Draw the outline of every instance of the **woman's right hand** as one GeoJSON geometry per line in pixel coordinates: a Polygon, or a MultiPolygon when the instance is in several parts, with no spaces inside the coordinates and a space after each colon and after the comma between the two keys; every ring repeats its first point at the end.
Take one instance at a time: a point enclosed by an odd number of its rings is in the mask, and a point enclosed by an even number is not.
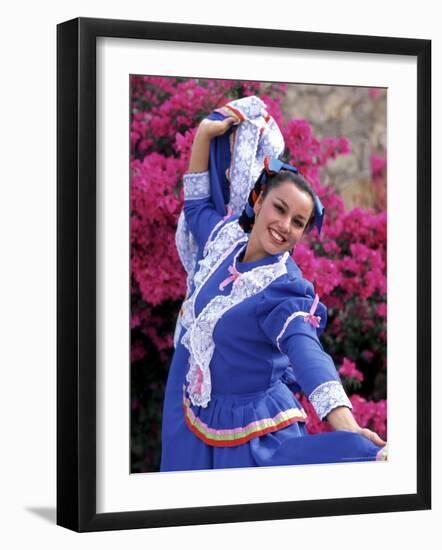
{"type": "Polygon", "coordinates": [[[199,125],[193,141],[189,165],[188,172],[203,172],[208,170],[210,146],[211,139],[225,133],[232,125],[237,120],[233,117],[227,117],[226,119],[218,121],[216,120],[204,119],[199,125]]]}
{"type": "Polygon", "coordinates": [[[233,117],[228,117],[223,120],[217,120],[203,119],[199,125],[198,129],[198,133],[202,134],[209,139],[213,139],[213,138],[224,134],[237,120],[233,117]]]}

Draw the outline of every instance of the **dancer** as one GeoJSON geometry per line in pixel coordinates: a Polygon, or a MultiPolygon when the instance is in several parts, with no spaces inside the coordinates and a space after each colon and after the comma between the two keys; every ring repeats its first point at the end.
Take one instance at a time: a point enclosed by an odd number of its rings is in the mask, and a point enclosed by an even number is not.
{"type": "Polygon", "coordinates": [[[217,120],[204,119],[198,128],[193,144],[189,168],[184,177],[184,213],[186,224],[197,244],[197,260],[183,307],[176,339],[176,348],[168,376],[163,410],[161,471],[188,470],[382,460],[387,460],[386,443],[374,432],[358,425],[351,412],[352,406],[344,390],[331,357],[324,351],[318,338],[326,324],[326,309],[292,258],[291,253],[303,236],[314,227],[321,231],[324,213],[320,200],[297,168],[270,157],[264,158],[264,166],[241,214],[222,215],[214,207],[211,195],[209,157],[211,141],[229,132],[238,121],[236,117],[224,116],[217,120]],[[335,431],[310,436],[305,427],[306,413],[293,393],[295,387],[301,388],[308,397],[320,418],[329,422],[335,431]]]}

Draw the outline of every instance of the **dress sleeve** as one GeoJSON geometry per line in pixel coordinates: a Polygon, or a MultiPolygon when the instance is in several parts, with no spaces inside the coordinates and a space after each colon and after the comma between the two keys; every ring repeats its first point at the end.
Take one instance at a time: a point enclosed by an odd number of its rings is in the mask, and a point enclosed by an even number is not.
{"type": "Polygon", "coordinates": [[[214,229],[223,221],[223,217],[216,211],[211,198],[210,181],[209,171],[203,172],[187,173],[183,175],[184,198],[184,214],[186,222],[200,249],[202,250],[214,229]]]}
{"type": "Polygon", "coordinates": [[[297,382],[312,404],[320,419],[324,420],[330,411],[339,406],[345,406],[352,410],[352,405],[345,392],[331,356],[325,352],[318,337],[326,325],[327,313],[325,306],[320,301],[313,312],[315,294],[312,284],[304,279],[300,278],[294,281],[273,285],[268,291],[263,293],[257,312],[260,325],[264,333],[281,353],[288,356],[297,382]]]}

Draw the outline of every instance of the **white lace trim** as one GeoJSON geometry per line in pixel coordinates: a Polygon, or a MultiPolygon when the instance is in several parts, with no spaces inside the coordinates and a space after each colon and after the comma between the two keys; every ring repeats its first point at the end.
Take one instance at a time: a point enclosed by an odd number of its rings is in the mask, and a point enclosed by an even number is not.
{"type": "Polygon", "coordinates": [[[198,245],[193,235],[189,229],[185,218],[184,211],[181,212],[178,218],[177,227],[175,238],[176,248],[182,264],[188,276],[187,283],[188,289],[189,291],[190,283],[193,279],[195,267],[195,260],[198,249],[198,245]]]}
{"type": "Polygon", "coordinates": [[[281,331],[277,337],[276,340],[276,344],[279,350],[282,354],[281,348],[280,350],[279,342],[286,330],[290,322],[295,318],[299,316],[301,316],[305,317],[309,314],[307,312],[299,311],[298,311],[292,314],[287,318],[281,331]]]}
{"type": "Polygon", "coordinates": [[[323,420],[331,410],[339,406],[345,406],[352,409],[352,405],[342,385],[339,381],[332,380],[324,383],[318,386],[308,397],[320,419],[323,420]]]}
{"type": "Polygon", "coordinates": [[[204,284],[212,274],[240,242],[247,241],[247,237],[235,220],[226,224],[215,238],[208,250],[207,256],[199,262],[200,267],[194,278],[196,287],[194,293],[184,304],[183,316],[181,320],[187,331],[182,339],[182,343],[189,351],[190,355],[189,362],[190,367],[185,379],[189,382],[188,392],[192,405],[206,407],[211,398],[211,379],[209,366],[214,352],[213,330],[220,317],[237,304],[261,291],[277,278],[287,272],[286,263],[289,253],[284,253],[278,262],[269,265],[259,266],[245,273],[241,273],[233,283],[231,293],[226,296],[222,295],[216,296],[206,305],[196,318],[195,313],[195,303],[197,295],[204,284]]]}
{"type": "Polygon", "coordinates": [[[212,241],[213,236],[219,228],[224,222],[226,220],[222,219],[214,226],[214,227],[210,233],[208,238],[205,244],[203,252],[203,256],[206,256],[208,251],[208,247],[209,247],[212,241]]]}
{"type": "Polygon", "coordinates": [[[189,395],[193,404],[199,406],[206,407],[210,400],[211,384],[209,365],[214,352],[213,331],[216,324],[220,317],[233,307],[245,299],[254,295],[264,289],[276,278],[286,273],[285,263],[289,253],[286,253],[280,261],[274,264],[257,267],[248,272],[241,274],[233,283],[231,293],[227,296],[215,296],[204,308],[183,337],[182,342],[190,351],[190,368],[186,378],[189,383],[189,395]],[[197,390],[196,385],[201,381],[201,391],[197,390]]]}
{"type": "Polygon", "coordinates": [[[255,96],[251,96],[232,101],[228,105],[241,112],[244,119],[236,128],[233,140],[231,144],[231,162],[228,172],[228,178],[231,183],[229,204],[234,214],[240,214],[248,200],[248,195],[264,165],[264,156],[278,157],[284,150],[285,145],[282,134],[275,120],[269,116],[266,110],[266,104],[259,98],[255,96]]]}
{"type": "Polygon", "coordinates": [[[208,170],[203,172],[189,173],[184,174],[183,178],[184,196],[184,200],[190,200],[201,199],[210,197],[210,179],[208,170]]]}
{"type": "Polygon", "coordinates": [[[230,199],[229,204],[235,214],[240,214],[246,203],[252,184],[252,168],[257,150],[259,138],[259,127],[251,121],[245,119],[239,126],[236,132],[233,155],[230,168],[230,178],[231,182],[230,191],[230,199]]]}
{"type": "Polygon", "coordinates": [[[206,251],[206,256],[198,262],[198,266],[194,278],[195,289],[191,296],[183,304],[182,309],[183,313],[181,321],[186,330],[195,319],[195,302],[201,288],[209,277],[240,242],[246,242],[248,237],[239,225],[236,220],[234,220],[224,225],[206,251]]]}
{"type": "Polygon", "coordinates": [[[285,147],[284,139],[280,130],[275,120],[271,117],[260,136],[258,146],[252,167],[251,179],[252,185],[253,185],[262,169],[264,164],[264,157],[268,156],[279,158],[284,151],[285,147]]]}

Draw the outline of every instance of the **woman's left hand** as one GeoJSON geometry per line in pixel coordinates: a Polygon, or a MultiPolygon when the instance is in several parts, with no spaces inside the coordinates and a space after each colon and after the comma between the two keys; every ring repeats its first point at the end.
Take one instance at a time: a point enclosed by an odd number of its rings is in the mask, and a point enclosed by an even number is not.
{"type": "Polygon", "coordinates": [[[351,411],[345,406],[339,406],[332,410],[327,416],[328,421],[335,430],[345,430],[357,433],[365,437],[371,441],[376,445],[382,447],[386,445],[385,441],[381,439],[379,435],[373,431],[367,428],[362,428],[356,421],[351,411]]]}
{"type": "Polygon", "coordinates": [[[386,446],[387,442],[381,439],[381,438],[378,434],[371,430],[367,428],[359,428],[356,432],[367,438],[375,444],[381,447],[386,446]]]}

